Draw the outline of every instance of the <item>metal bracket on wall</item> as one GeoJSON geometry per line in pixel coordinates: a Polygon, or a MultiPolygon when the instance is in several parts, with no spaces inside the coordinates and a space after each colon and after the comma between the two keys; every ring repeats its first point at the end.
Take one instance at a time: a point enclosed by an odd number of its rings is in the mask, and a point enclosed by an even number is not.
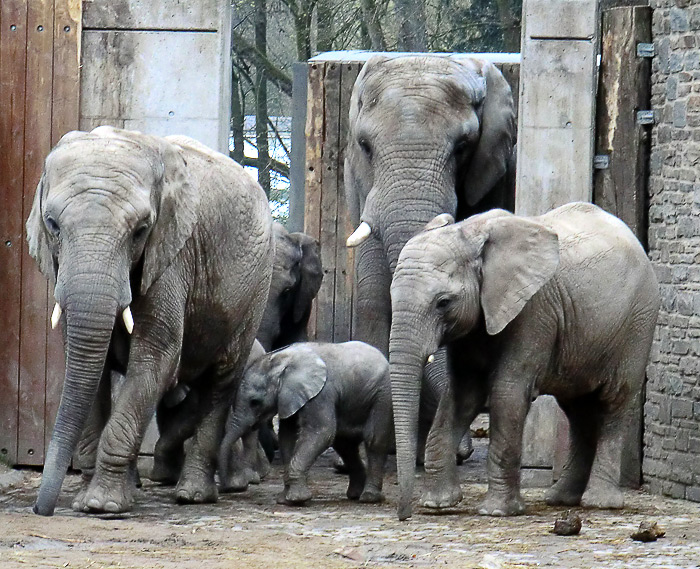
{"type": "Polygon", "coordinates": [[[655,55],[655,47],[653,43],[637,43],[636,53],[637,57],[644,58],[653,58],[655,55]]]}
{"type": "Polygon", "coordinates": [[[610,164],[610,159],[609,155],[605,154],[594,155],[593,164],[593,168],[597,170],[608,169],[610,164]]]}
{"type": "Polygon", "coordinates": [[[655,124],[655,117],[654,110],[644,110],[642,111],[637,111],[636,116],[636,123],[639,125],[646,125],[655,124]]]}

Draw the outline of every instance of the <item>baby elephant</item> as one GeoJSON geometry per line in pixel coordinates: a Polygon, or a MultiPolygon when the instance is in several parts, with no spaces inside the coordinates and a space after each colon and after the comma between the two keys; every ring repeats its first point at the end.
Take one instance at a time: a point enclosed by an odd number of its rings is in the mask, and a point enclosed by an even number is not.
{"type": "Polygon", "coordinates": [[[354,341],[340,344],[318,343],[299,343],[265,355],[250,365],[238,390],[234,407],[233,420],[224,442],[226,446],[278,413],[280,450],[284,468],[284,490],[278,498],[279,503],[302,504],[311,498],[307,477],[309,469],[320,454],[332,446],[341,457],[348,469],[350,479],[346,497],[366,502],[383,501],[382,488],[385,459],[393,439],[391,400],[388,362],[381,352],[365,343],[354,341]],[[367,472],[359,455],[359,446],[364,440],[367,452],[367,472]]]}

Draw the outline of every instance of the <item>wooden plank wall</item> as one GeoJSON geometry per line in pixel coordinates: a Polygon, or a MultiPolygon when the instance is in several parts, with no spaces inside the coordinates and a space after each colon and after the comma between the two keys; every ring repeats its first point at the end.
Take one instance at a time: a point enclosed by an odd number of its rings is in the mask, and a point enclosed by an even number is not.
{"type": "MultiPolygon", "coordinates": [[[[344,156],[347,136],[349,104],[354,82],[369,54],[365,52],[332,52],[315,57],[308,64],[308,92],[306,114],[306,161],[304,219],[304,232],[316,238],[320,244],[324,278],[309,321],[309,337],[319,341],[342,342],[352,338],[352,315],[354,295],[354,250],[345,246],[346,239],[354,231],[347,211],[343,175],[344,156]]],[[[519,79],[519,63],[496,63],[513,89],[516,110],[518,107],[519,79]]]]}
{"type": "Polygon", "coordinates": [[[51,332],[47,321],[54,302],[46,280],[28,254],[25,227],[45,156],[64,133],[79,126],[79,70],[82,0],[2,0],[0,7],[0,155],[0,178],[3,187],[0,197],[0,325],[3,335],[0,350],[0,455],[9,464],[43,465],[45,448],[50,438],[64,376],[63,349],[59,331],[51,332]]]}

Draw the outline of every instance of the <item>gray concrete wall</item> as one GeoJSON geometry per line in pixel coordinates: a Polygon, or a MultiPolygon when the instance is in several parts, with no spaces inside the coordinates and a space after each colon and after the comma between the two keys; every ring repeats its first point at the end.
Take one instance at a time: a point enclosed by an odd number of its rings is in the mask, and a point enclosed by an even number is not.
{"type": "Polygon", "coordinates": [[[662,306],[648,370],[647,401],[645,408],[645,422],[643,471],[645,483],[652,492],[700,502],[700,5],[694,0],[653,0],[653,35],[657,54],[653,62],[652,104],[656,115],[656,124],[652,131],[652,147],[650,163],[649,248],[661,286],[662,306]]]}
{"type": "Polygon", "coordinates": [[[176,0],[83,0],[82,72],[81,83],[81,129],[86,130],[105,124],[161,135],[186,134],[219,151],[228,152],[230,101],[230,8],[228,0],[199,0],[195,3],[176,0]]]}

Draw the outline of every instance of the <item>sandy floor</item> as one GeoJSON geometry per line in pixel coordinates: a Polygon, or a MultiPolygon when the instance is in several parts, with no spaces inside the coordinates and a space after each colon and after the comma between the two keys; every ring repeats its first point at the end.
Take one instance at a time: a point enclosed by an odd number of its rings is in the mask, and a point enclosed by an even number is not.
{"type": "Polygon", "coordinates": [[[333,472],[328,457],[323,456],[313,470],[313,486],[317,498],[305,509],[275,505],[275,497],[281,486],[281,468],[276,464],[268,480],[244,493],[223,495],[217,505],[179,506],[174,503],[172,490],[146,482],[132,513],[121,517],[92,517],[73,513],[68,507],[78,481],[75,475],[68,477],[56,515],[48,519],[30,513],[41,475],[30,471],[2,475],[9,484],[0,494],[0,567],[160,568],[201,567],[206,569],[239,567],[254,568],[312,567],[327,568],[388,567],[450,567],[495,569],[537,567],[572,568],[700,568],[700,504],[667,499],[631,491],[626,496],[628,507],[621,512],[580,510],[584,525],[579,537],[559,537],[550,532],[556,517],[564,510],[543,505],[543,489],[527,490],[528,515],[507,519],[479,517],[474,511],[485,490],[483,470],[485,447],[482,441],[470,463],[461,468],[465,501],[447,515],[434,515],[418,510],[410,521],[398,522],[395,513],[396,496],[395,473],[391,471],[386,482],[387,503],[379,505],[356,504],[344,499],[346,478],[333,472]],[[647,544],[632,541],[629,536],[642,520],[654,520],[667,531],[666,537],[647,544]]]}

